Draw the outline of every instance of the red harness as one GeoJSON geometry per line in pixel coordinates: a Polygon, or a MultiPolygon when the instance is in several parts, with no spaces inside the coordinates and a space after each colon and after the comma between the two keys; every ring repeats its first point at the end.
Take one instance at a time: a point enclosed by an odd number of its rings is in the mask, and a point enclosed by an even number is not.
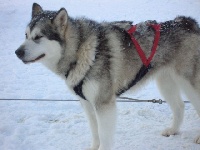
{"type": "Polygon", "coordinates": [[[134,45],[135,45],[137,51],[143,63],[142,67],[141,67],[135,77],[132,81],[129,82],[127,86],[123,88],[118,91],[117,91],[116,95],[119,96],[123,93],[125,92],[138,83],[149,71],[152,67],[151,64],[150,64],[155,54],[156,50],[157,47],[159,42],[160,36],[160,31],[161,25],[157,24],[153,24],[149,26],[151,26],[153,27],[155,31],[155,35],[153,45],[152,47],[150,56],[148,58],[146,57],[144,52],[141,48],[139,44],[135,38],[134,39],[133,34],[136,30],[136,25],[132,26],[127,32],[128,32],[134,45]]]}
{"type": "Polygon", "coordinates": [[[159,24],[151,24],[149,25],[153,27],[155,31],[155,35],[153,45],[152,47],[150,56],[147,58],[144,52],[140,46],[138,42],[134,37],[133,34],[136,30],[137,25],[133,25],[127,32],[128,32],[131,38],[132,42],[133,42],[140,57],[143,63],[146,67],[148,67],[152,60],[157,48],[159,42],[160,36],[160,31],[161,25],[159,24]]]}

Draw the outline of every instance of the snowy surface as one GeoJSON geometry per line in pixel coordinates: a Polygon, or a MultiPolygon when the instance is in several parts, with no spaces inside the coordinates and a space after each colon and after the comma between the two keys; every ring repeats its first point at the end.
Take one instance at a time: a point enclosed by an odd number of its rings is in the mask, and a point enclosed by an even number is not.
{"type": "MultiPolygon", "coordinates": [[[[0,94],[0,98],[32,98],[69,99],[77,99],[68,90],[63,81],[56,76],[41,65],[36,63],[29,65],[25,65],[15,57],[14,52],[23,41],[25,36],[25,28],[31,16],[31,8],[33,2],[39,2],[44,9],[57,10],[64,6],[67,9],[70,16],[84,16],[99,21],[131,20],[136,23],[141,21],[153,19],[154,20],[163,21],[172,19],[178,15],[182,15],[191,16],[200,22],[200,0],[110,0],[83,0],[61,0],[57,1],[51,0],[36,1],[28,0],[0,0],[0,94]]],[[[7,101],[0,101],[0,150],[80,150],[89,147],[91,135],[83,110],[78,102],[49,102],[7,101]]],[[[191,105],[186,103],[185,117],[183,125],[179,134],[175,136],[171,136],[167,138],[160,135],[160,133],[164,128],[169,126],[172,119],[171,112],[167,104],[135,103],[118,103],[118,121],[115,141],[113,150],[200,150],[200,145],[194,144],[193,140],[200,132],[200,119],[191,105]]],[[[146,86],[141,88],[138,92],[128,96],[141,99],[146,99],[161,98],[153,81],[146,86]]]]}

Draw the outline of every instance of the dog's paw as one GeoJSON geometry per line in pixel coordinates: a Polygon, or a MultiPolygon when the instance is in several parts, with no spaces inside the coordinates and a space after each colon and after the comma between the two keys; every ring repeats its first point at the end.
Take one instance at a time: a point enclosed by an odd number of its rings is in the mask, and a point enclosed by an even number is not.
{"type": "Polygon", "coordinates": [[[171,135],[175,135],[179,132],[173,128],[168,128],[166,129],[162,132],[163,137],[164,136],[169,137],[171,135]]]}
{"type": "Polygon", "coordinates": [[[194,141],[196,144],[200,144],[200,135],[196,137],[194,141]]]}
{"type": "Polygon", "coordinates": [[[98,150],[99,148],[99,146],[93,146],[91,147],[84,150],[98,150]]]}
{"type": "Polygon", "coordinates": [[[87,148],[84,150],[98,150],[98,148],[87,148]]]}

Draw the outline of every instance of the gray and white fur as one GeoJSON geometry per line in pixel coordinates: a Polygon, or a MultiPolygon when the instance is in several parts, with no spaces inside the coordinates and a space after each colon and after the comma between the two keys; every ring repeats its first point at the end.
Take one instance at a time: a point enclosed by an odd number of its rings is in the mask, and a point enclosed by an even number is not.
{"type": "MultiPolygon", "coordinates": [[[[194,106],[200,116],[200,30],[196,21],[191,18],[182,16],[166,22],[161,22],[160,41],[155,55],[151,63],[152,67],[146,75],[132,87],[128,87],[135,77],[143,64],[127,31],[131,26],[132,22],[127,21],[111,22],[105,22],[99,23],[90,19],[82,18],[75,19],[68,16],[67,12],[64,7],[57,11],[44,11],[39,4],[34,3],[32,9],[32,18],[26,29],[26,40],[15,52],[20,59],[25,63],[40,62],[63,79],[74,94],[77,94],[88,118],[92,134],[92,141],[90,150],[107,150],[111,149],[114,135],[116,120],[116,97],[121,94],[120,91],[132,90],[142,86],[148,79],[155,78],[161,93],[170,106],[173,112],[173,121],[171,126],[163,131],[161,135],[168,136],[177,134],[183,120],[184,108],[184,104],[179,93],[183,91],[194,106]]],[[[148,21],[137,24],[137,31],[133,35],[140,44],[146,56],[150,55],[155,32],[151,26],[148,26],[149,23],[157,24],[157,21],[148,21]]],[[[195,139],[196,143],[200,144],[200,132],[195,139]]]]}

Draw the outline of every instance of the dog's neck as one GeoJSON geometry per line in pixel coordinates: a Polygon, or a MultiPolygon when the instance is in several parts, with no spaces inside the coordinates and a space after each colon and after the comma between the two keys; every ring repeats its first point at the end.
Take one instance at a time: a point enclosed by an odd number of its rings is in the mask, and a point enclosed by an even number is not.
{"type": "Polygon", "coordinates": [[[54,56],[54,60],[48,60],[48,62],[43,63],[46,67],[52,71],[66,80],[66,79],[65,75],[68,74],[67,82],[69,86],[73,86],[77,84],[78,83],[80,79],[82,79],[93,64],[93,62],[95,58],[95,50],[97,43],[96,35],[92,34],[84,36],[86,38],[82,41],[79,36],[80,34],[78,28],[75,23],[70,20],[69,20],[67,28],[65,32],[65,43],[61,52],[61,53],[57,54],[56,59],[54,56]],[[71,64],[77,61],[76,65],[71,66],[73,65],[71,64]],[[85,66],[84,70],[83,66],[85,66]]]}
{"type": "Polygon", "coordinates": [[[47,60],[49,61],[43,61],[42,64],[48,68],[50,70],[56,74],[60,74],[57,68],[57,67],[59,60],[59,58],[62,56],[59,54],[58,53],[55,60],[55,58],[49,59],[47,60]]]}
{"type": "Polygon", "coordinates": [[[69,21],[68,26],[65,32],[65,39],[64,37],[65,44],[62,45],[62,49],[59,53],[59,50],[58,53],[55,53],[54,57],[50,58],[47,59],[49,60],[41,61],[41,63],[45,66],[49,69],[49,70],[53,72],[57,75],[64,79],[66,79],[65,76],[67,72],[71,66],[70,67],[71,62],[75,62],[76,58],[77,45],[76,40],[71,40],[72,38],[76,38],[77,34],[73,34],[76,32],[72,30],[75,30],[70,22],[69,21]]]}
{"type": "Polygon", "coordinates": [[[77,40],[71,40],[73,39],[77,39],[77,34],[75,34],[76,30],[73,27],[69,21],[68,26],[65,32],[65,37],[64,42],[65,40],[65,45],[63,45],[63,49],[61,53],[61,55],[56,65],[58,66],[56,66],[57,70],[57,73],[60,74],[65,75],[71,66],[70,66],[73,61],[74,63],[76,59],[76,55],[77,47],[78,47],[77,40]]]}

